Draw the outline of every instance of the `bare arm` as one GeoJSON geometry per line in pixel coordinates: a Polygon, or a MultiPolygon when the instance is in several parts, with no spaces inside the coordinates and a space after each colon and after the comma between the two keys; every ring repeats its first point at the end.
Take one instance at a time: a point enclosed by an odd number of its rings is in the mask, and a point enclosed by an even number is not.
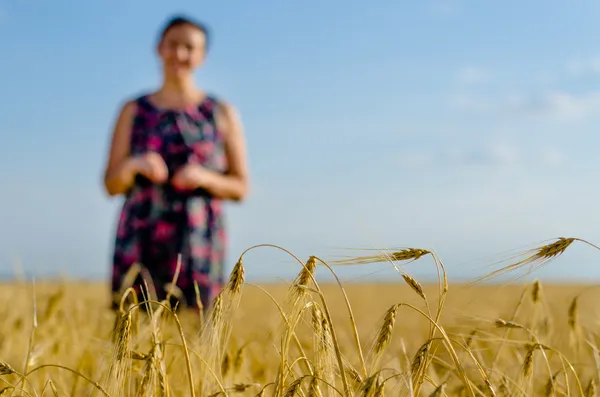
{"type": "Polygon", "coordinates": [[[135,160],[130,157],[130,144],[131,126],[135,111],[135,103],[128,101],[122,108],[118,116],[114,127],[109,154],[105,168],[104,177],[104,185],[108,195],[113,196],[125,193],[133,183],[137,170],[137,165],[135,160]]]}
{"type": "Polygon", "coordinates": [[[249,175],[247,163],[246,145],[243,128],[240,118],[237,111],[233,106],[226,104],[220,104],[217,116],[217,126],[224,135],[226,156],[229,167],[227,173],[223,174],[207,171],[203,177],[204,180],[202,184],[204,188],[216,197],[236,201],[242,201],[247,195],[249,188],[249,175]]]}

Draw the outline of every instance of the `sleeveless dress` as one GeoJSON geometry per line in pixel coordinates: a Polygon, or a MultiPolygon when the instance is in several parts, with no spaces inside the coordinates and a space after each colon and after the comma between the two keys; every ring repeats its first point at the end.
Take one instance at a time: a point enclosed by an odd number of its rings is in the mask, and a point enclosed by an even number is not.
{"type": "MultiPolygon", "coordinates": [[[[194,282],[198,285],[202,303],[206,309],[222,287],[226,244],[226,238],[222,200],[213,197],[203,189],[183,192],[177,190],[168,182],[164,184],[154,184],[141,175],[137,175],[134,184],[126,194],[118,223],[114,247],[112,280],[113,308],[117,307],[124,289],[133,285],[123,285],[125,275],[134,264],[139,264],[150,277],[159,301],[167,296],[166,287],[174,278],[179,254],[182,260],[177,285],[182,294],[181,300],[189,306],[196,306],[196,294],[194,282]]],[[[197,163],[210,170],[223,173],[227,168],[223,137],[216,125],[215,114],[218,104],[214,98],[207,96],[198,106],[183,110],[160,109],[152,104],[146,95],[136,99],[137,109],[131,130],[131,155],[153,151],[159,153],[165,161],[171,178],[177,169],[188,163],[197,163]]],[[[143,281],[141,273],[135,281],[133,286],[142,301],[143,281]]]]}

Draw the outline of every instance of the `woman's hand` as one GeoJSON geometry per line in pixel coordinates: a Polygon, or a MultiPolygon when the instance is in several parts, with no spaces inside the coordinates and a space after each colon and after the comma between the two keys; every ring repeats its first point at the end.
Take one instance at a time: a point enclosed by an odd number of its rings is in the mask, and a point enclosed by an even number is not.
{"type": "Polygon", "coordinates": [[[141,155],[137,156],[131,158],[132,165],[136,171],[138,173],[144,176],[154,183],[163,183],[167,181],[168,177],[168,169],[164,160],[157,152],[148,152],[141,155]]]}
{"type": "Polygon", "coordinates": [[[206,182],[210,171],[198,164],[188,163],[176,171],[170,183],[178,190],[193,190],[198,188],[205,187],[206,182]]]}

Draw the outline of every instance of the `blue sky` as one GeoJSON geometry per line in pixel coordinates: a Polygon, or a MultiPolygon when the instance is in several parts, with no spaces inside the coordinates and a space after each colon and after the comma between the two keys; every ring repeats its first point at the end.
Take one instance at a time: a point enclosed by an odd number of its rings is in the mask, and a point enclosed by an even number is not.
{"type": "MultiPolygon", "coordinates": [[[[114,228],[121,200],[107,198],[102,190],[101,176],[113,121],[122,101],[158,87],[160,75],[153,45],[162,22],[172,13],[184,12],[204,21],[213,29],[214,44],[205,67],[197,75],[198,84],[237,106],[245,123],[252,176],[252,195],[245,204],[229,206],[232,263],[245,247],[260,243],[279,243],[304,258],[313,253],[330,259],[351,253],[344,248],[419,247],[433,249],[444,259],[452,278],[471,278],[486,271],[497,254],[559,236],[575,236],[600,242],[599,186],[597,182],[600,109],[600,2],[590,0],[567,3],[558,0],[493,2],[457,0],[359,2],[354,0],[217,2],[139,0],[91,2],[64,1],[0,0],[0,98],[0,167],[2,198],[0,209],[0,267],[10,273],[16,257],[30,273],[65,272],[74,276],[107,276],[114,228]]],[[[580,279],[600,278],[600,253],[580,245],[535,275],[543,278],[580,279]]],[[[248,255],[248,276],[255,281],[292,277],[298,269],[285,255],[264,249],[248,255]]],[[[397,278],[386,264],[340,271],[346,280],[397,278]]],[[[408,270],[419,278],[435,275],[430,262],[410,264],[408,270]]]]}

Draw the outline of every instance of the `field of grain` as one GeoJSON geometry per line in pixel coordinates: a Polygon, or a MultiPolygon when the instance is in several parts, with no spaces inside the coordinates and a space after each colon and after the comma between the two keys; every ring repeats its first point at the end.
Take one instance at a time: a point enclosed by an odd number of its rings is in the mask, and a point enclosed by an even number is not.
{"type": "MultiPolygon", "coordinates": [[[[0,395],[29,396],[324,396],[597,396],[596,385],[600,375],[599,338],[596,331],[600,290],[593,285],[546,285],[536,282],[520,285],[445,285],[442,271],[439,283],[423,285],[407,274],[398,275],[398,284],[319,284],[313,277],[315,266],[323,264],[311,256],[292,285],[254,285],[244,282],[243,260],[236,265],[229,283],[210,311],[178,310],[174,315],[167,301],[153,303],[149,314],[125,296],[120,314],[109,311],[110,298],[106,284],[63,281],[3,284],[0,293],[3,302],[0,329],[0,395]]],[[[524,253],[520,265],[540,263],[561,254],[573,241],[561,240],[524,253]]],[[[419,260],[427,251],[407,250],[387,255],[396,261],[419,260]]],[[[383,258],[362,256],[349,262],[374,262],[383,258]]]]}

